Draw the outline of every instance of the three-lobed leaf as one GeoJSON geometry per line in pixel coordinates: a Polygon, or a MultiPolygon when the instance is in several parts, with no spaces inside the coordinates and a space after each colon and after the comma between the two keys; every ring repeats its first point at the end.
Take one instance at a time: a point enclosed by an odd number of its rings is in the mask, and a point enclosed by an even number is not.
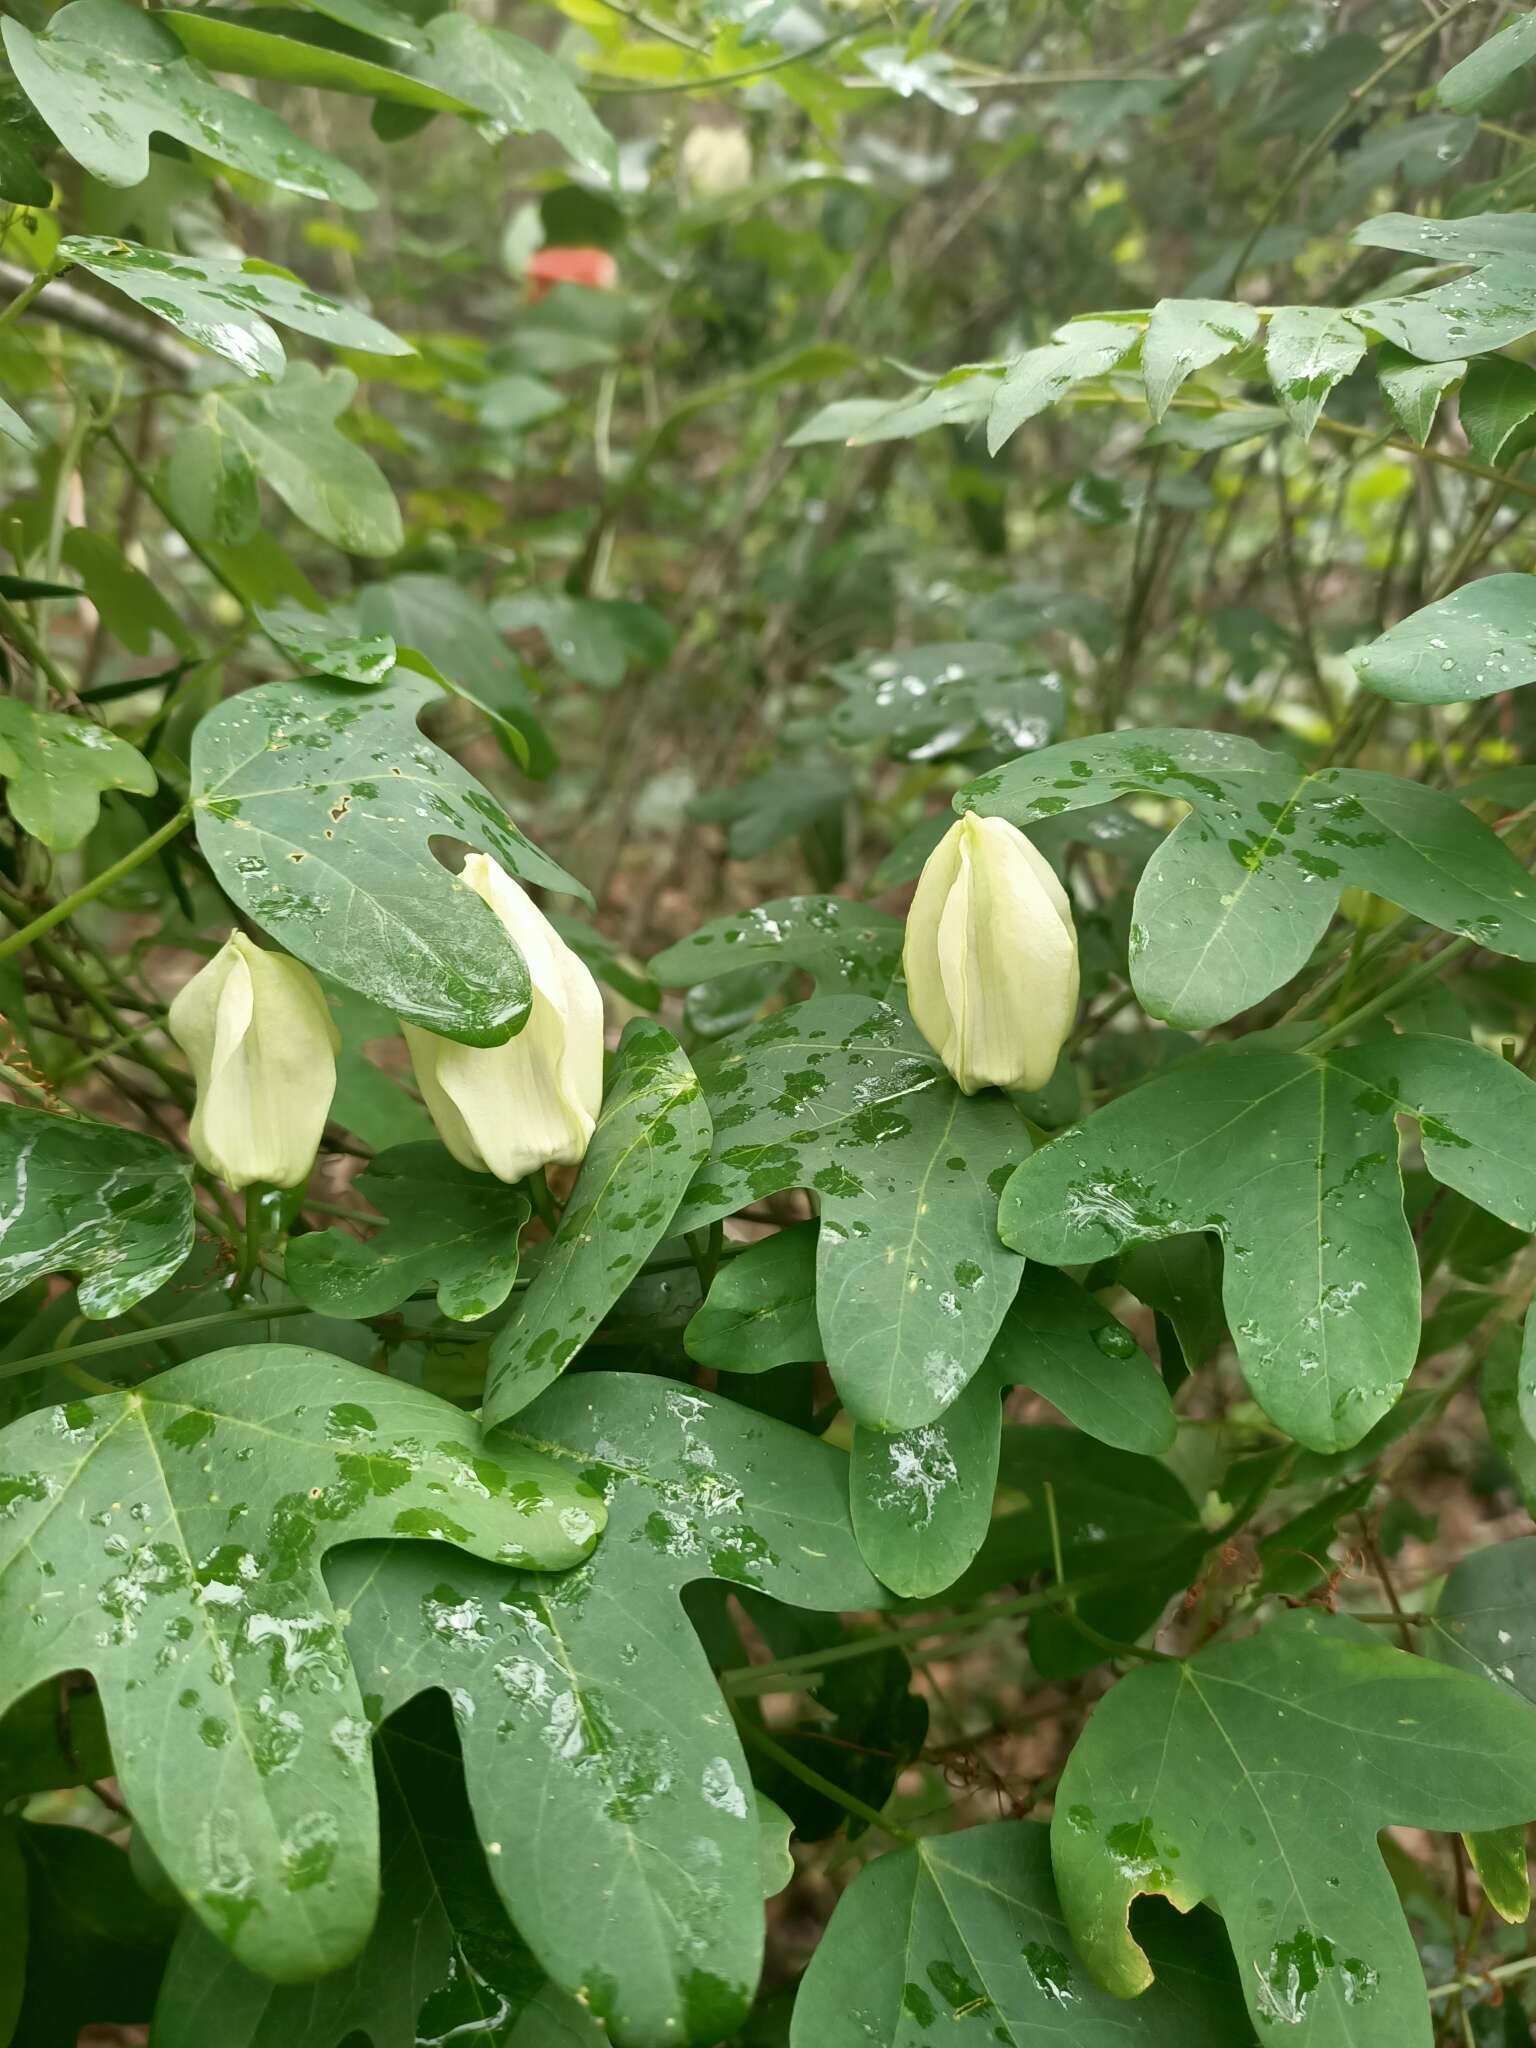
{"type": "Polygon", "coordinates": [[[473,1420],[437,1397],[318,1352],[272,1344],[223,1351],[122,1391],[31,1414],[0,1435],[0,1624],[10,1649],[0,1687],[0,1707],[55,1673],[84,1668],[96,1677],[119,1780],[139,1828],[197,1917],[253,1969],[288,1982],[344,1965],[367,1939],[377,1893],[376,1823],[364,1704],[320,1570],[327,1549],[362,1537],[438,1538],[523,1569],[558,1571],[586,1555],[604,1522],[602,1502],[575,1472],[522,1443],[487,1456],[473,1420]]]}
{"type": "Polygon", "coordinates": [[[1250,2013],[1261,2038],[1280,2031],[1300,2048],[1354,2048],[1367,2039],[1428,2048],[1432,2031],[1419,1956],[1375,1837],[1387,1826],[1483,1831],[1526,1821],[1536,1809],[1536,1717],[1525,1703],[1476,1677],[1389,1648],[1359,1624],[1300,1610],[1279,1617],[1254,1636],[1134,1670],[1102,1700],[1068,1760],[1056,1797],[1051,1847],[1057,1884],[1071,1934],[1095,1978],[1124,1998],[1152,1983],[1154,1967],[1129,1930],[1128,1909],[1141,1894],[1162,1894],[1183,1910],[1209,1899],[1225,1919],[1250,2013]]]}

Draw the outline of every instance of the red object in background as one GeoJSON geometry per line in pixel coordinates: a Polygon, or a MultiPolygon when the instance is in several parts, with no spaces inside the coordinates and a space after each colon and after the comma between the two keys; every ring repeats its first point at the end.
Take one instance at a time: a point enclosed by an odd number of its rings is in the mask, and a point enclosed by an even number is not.
{"type": "Polygon", "coordinates": [[[618,282],[618,266],[612,254],[606,250],[590,246],[554,247],[540,248],[529,260],[526,274],[531,287],[530,296],[536,302],[556,284],[572,284],[595,289],[612,290],[618,282]]]}

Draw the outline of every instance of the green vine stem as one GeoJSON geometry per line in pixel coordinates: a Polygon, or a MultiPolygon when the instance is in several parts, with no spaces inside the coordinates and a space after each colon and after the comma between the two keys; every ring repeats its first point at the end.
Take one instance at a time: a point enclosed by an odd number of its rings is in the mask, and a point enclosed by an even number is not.
{"type": "Polygon", "coordinates": [[[192,806],[187,804],[131,851],[29,923],[0,942],[0,961],[20,952],[116,885],[122,878],[142,865],[185,829],[193,815],[192,806]]]}

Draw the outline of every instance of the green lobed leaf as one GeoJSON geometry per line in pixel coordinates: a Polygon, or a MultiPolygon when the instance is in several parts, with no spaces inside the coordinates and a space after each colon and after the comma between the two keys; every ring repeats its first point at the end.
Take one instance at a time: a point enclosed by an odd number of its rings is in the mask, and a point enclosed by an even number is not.
{"type": "Polygon", "coordinates": [[[1536,1811],[1536,1715],[1523,1703],[1479,1679],[1386,1646],[1358,1624],[1299,1610],[1283,1615],[1255,1636],[1133,1671],[1102,1700],[1066,1764],[1052,1824],[1052,1859],[1067,1924],[1093,1976],[1123,1998],[1152,1982],[1153,1966],[1128,1929],[1127,1910],[1138,1895],[1160,1892],[1183,1910],[1209,1899],[1225,1918],[1250,2013],[1261,2036],[1282,2026],[1299,2048],[1351,2048],[1368,2039],[1429,2048],[1432,2031],[1418,1954],[1375,1837],[1389,1824],[1443,1830],[1500,1828],[1536,1811]]]}
{"type": "Polygon", "coordinates": [[[1259,333],[1259,319],[1254,309],[1240,302],[1164,299],[1153,308],[1143,343],[1142,364],[1148,405],[1154,420],[1160,422],[1173,398],[1190,375],[1253,343],[1259,333]]]}
{"type": "Polygon", "coordinates": [[[824,1351],[816,1316],[815,1283],[819,1223],[812,1220],[782,1228],[724,1261],[711,1283],[707,1297],[685,1328],[684,1342],[688,1355],[701,1365],[733,1373],[756,1374],[784,1364],[820,1360],[824,1351]]]}
{"type": "Polygon", "coordinates": [[[171,1277],[193,1249],[194,1221],[189,1162],[145,1134],[41,1110],[0,1103],[0,1215],[6,1219],[0,1246],[0,1300],[36,1281],[65,1271],[79,1274],[79,1313],[96,1321],[124,1313],[171,1277]]]}
{"type": "Polygon", "coordinates": [[[413,1702],[384,1725],[372,1745],[380,1808],[381,1892],[378,1916],[365,1947],[347,1968],[307,1985],[279,1986],[246,1970],[190,1916],[183,1923],[153,2017],[156,2048],[294,2048],[335,2048],[362,2032],[374,2048],[420,2048],[420,2044],[463,2041],[498,2048],[602,2048],[602,2030],[575,2002],[552,1988],[513,1929],[492,1886],[467,1800],[458,1746],[445,1701],[436,1695],[413,1702]]]}
{"type": "Polygon", "coordinates": [[[1073,321],[1056,330],[1051,343],[1027,352],[1009,365],[991,400],[987,416],[987,448],[994,455],[1022,425],[1059,399],[1078,382],[1104,374],[1118,365],[1141,338],[1141,323],[1106,319],[1073,321]]]}
{"type": "Polygon", "coordinates": [[[1024,1163],[1005,1189],[998,1225],[1005,1239],[1035,1259],[1059,1266],[1092,1262],[1132,1243],[1198,1230],[1219,1233],[1224,1245],[1223,1298],[1244,1376],[1264,1411],[1296,1440],[1324,1453],[1352,1446],[1396,1402],[1416,1357],[1420,1322],[1417,1257],[1404,1211],[1395,1117],[1418,1117],[1427,1167],[1444,1184],[1521,1229],[1536,1227],[1536,1085],[1497,1055],[1464,1040],[1424,1035],[1377,1039],[1359,1048],[1313,1056],[1250,1040],[1194,1054],[1112,1103],[1024,1163]]]}
{"type": "Polygon", "coordinates": [[[335,367],[322,372],[309,363],[290,363],[280,383],[221,388],[213,395],[219,421],[242,450],[253,469],[301,521],[341,549],[364,556],[392,555],[404,538],[398,507],[385,475],[365,450],[338,432],[335,422],[354,397],[358,381],[351,371],[335,367]]]}
{"type": "Polygon", "coordinates": [[[1226,1947],[1212,1923],[1161,1923],[1149,1942],[1157,1970],[1155,1986],[1129,2006],[1095,1986],[1073,1949],[1051,1875],[1049,1832],[1038,1822],[1004,1821],[925,1838],[868,1864],[841,1897],[797,1993],[790,2048],[926,2048],[939,2037],[959,2048],[1053,2048],[1069,2039],[1074,2048],[1165,2048],[1239,2048],[1250,2037],[1226,1947]]]}
{"type": "Polygon", "coordinates": [[[1408,703],[1433,704],[1483,699],[1536,681],[1536,577],[1526,573],[1502,573],[1478,579],[1408,616],[1366,646],[1351,650],[1349,658],[1361,683],[1381,696],[1408,703]]]}
{"type": "Polygon", "coordinates": [[[900,919],[865,905],[832,896],[795,896],[716,918],[653,957],[649,969],[663,988],[686,988],[752,967],[779,966],[804,970],[822,991],[884,997],[899,966],[904,925],[900,919]]]}
{"type": "Polygon", "coordinates": [[[33,709],[15,696],[0,697],[0,776],[7,784],[6,801],[15,823],[32,837],[59,853],[80,846],[98,823],[102,790],[123,789],[151,796],[157,787],[156,773],[142,755],[126,741],[88,717],[33,709]]]}
{"type": "Polygon", "coordinates": [[[289,951],[332,979],[429,1029],[471,1044],[500,1044],[519,1028],[530,1004],[526,968],[491,911],[435,859],[429,841],[434,833],[466,840],[525,882],[586,897],[583,888],[517,830],[488,791],[417,729],[417,716],[437,695],[431,683],[398,668],[384,687],[348,696],[335,685],[304,682],[264,685],[232,696],[199,722],[192,746],[192,787],[199,844],[222,888],[289,951]]]}
{"type": "Polygon", "coordinates": [[[400,1144],[375,1157],[352,1185],[389,1221],[365,1242],[338,1227],[293,1238],[287,1248],[283,1274],[296,1296],[318,1313],[343,1318],[369,1318],[389,1312],[431,1285],[440,1311],[454,1320],[472,1321],[499,1307],[511,1291],[519,1262],[519,1235],[531,1212],[526,1194],[456,1163],[439,1143],[400,1144]]]}
{"type": "Polygon", "coordinates": [[[0,1682],[0,1706],[59,1670],[88,1669],[97,1681],[122,1792],[149,1844],[198,1918],[252,1968],[285,1982],[344,1965],[365,1942],[377,1899],[377,1840],[364,1705],[319,1573],[327,1548],[368,1536],[438,1537],[524,1569],[560,1570],[585,1556],[605,1520],[600,1501],[574,1474],[520,1443],[487,1457],[472,1419],[434,1396],[316,1351],[270,1343],[225,1351],[150,1379],[140,1387],[32,1414],[0,1434],[0,1622],[13,1649],[0,1682]]]}
{"type": "Polygon", "coordinates": [[[64,148],[92,176],[111,186],[136,186],[149,175],[151,135],[165,134],[194,152],[273,185],[350,208],[372,206],[372,191],[347,164],[299,139],[278,116],[251,99],[220,86],[184,53],[176,37],[150,16],[120,0],[71,0],[50,19],[46,33],[35,36],[12,15],[0,25],[6,51],[20,86],[64,148]]]}
{"type": "Polygon", "coordinates": [[[413,353],[411,345],[362,312],[312,289],[290,274],[253,260],[194,257],[115,238],[70,236],[59,243],[58,257],[86,270],[168,322],[195,343],[225,357],[251,377],[279,378],[286,359],[270,321],[328,342],[389,356],[413,353]]]}
{"type": "Polygon", "coordinates": [[[524,667],[505,645],[487,609],[474,594],[448,577],[408,574],[365,585],[357,599],[356,616],[363,631],[393,637],[399,646],[419,651],[447,681],[445,686],[466,697],[494,721],[503,719],[521,739],[527,754],[518,764],[535,777],[547,776],[557,764],[555,751],[536,715],[524,667]]]}
{"type": "Polygon", "coordinates": [[[1366,347],[1364,336],[1345,314],[1323,307],[1281,307],[1274,310],[1265,334],[1265,362],[1277,396],[1292,425],[1304,439],[1311,436],[1331,390],[1356,367],[1366,347]]]}
{"type": "Polygon", "coordinates": [[[1157,1370],[1127,1329],[1081,1288],[1046,1266],[1029,1273],[1005,1317],[983,1368],[939,1419],[893,1435],[856,1424],[853,1434],[850,1486],[853,1520],[862,1553],[880,1580],[904,1598],[926,1598],[949,1587],[972,1562],[987,1537],[992,1515],[1001,1444],[1001,1397],[1013,1386],[1028,1386],[1099,1442],[1147,1456],[1169,1450],[1177,1432],[1172,1404],[1157,1370]]]}
{"type": "Polygon", "coordinates": [[[581,2001],[622,2048],[655,2048],[727,2035],[746,2011],[759,1973],[763,1939],[758,1821],[739,1737],[678,1597],[684,1585],[710,1576],[803,1607],[833,1610],[881,1605],[881,1590],[859,1561],[848,1518],[845,1456],[825,1443],[718,1398],[647,1376],[586,1373],[562,1379],[517,1419],[521,1436],[604,1490],[609,1533],[585,1565],[542,1581],[407,1547],[349,1550],[330,1565],[331,1585],[350,1613],[348,1647],[382,1714],[419,1691],[441,1686],[455,1705],[471,1807],[493,1880],[514,1923],[552,1980],[581,2001]]]}
{"type": "Polygon", "coordinates": [[[1135,896],[1130,939],[1131,978],[1139,1000],[1150,1013],[1189,1030],[1223,1022],[1266,997],[1300,969],[1325,931],[1345,886],[1362,888],[1497,952],[1536,959],[1536,887],[1513,854],[1451,794],[1381,773],[1353,768],[1310,769],[1239,736],[1173,729],[1117,732],[1060,744],[979,778],[959,793],[955,807],[1005,817],[1018,826],[1137,792],[1186,801],[1192,809],[1148,862],[1135,896]]]}
{"type": "Polygon", "coordinates": [[[709,1156],[712,1122],[692,1066],[667,1029],[649,1020],[636,1019],[627,1024],[614,1060],[600,1116],[559,1224],[524,1295],[492,1341],[482,1424],[491,1432],[544,1391],[579,1352],[660,1240],[670,1233],[674,1215],[695,1174],[709,1156]]]}
{"type": "Polygon", "coordinates": [[[909,1429],[936,1419],[980,1368],[1022,1274],[1022,1264],[995,1237],[996,1197],[1010,1169],[1029,1152],[1029,1135],[1017,1110],[999,1093],[964,1097],[907,1019],[883,1005],[851,997],[816,997],[733,1035],[703,1057],[698,1074],[715,1126],[714,1148],[671,1227],[685,1232],[787,1188],[804,1186],[817,1194],[822,1218],[818,1252],[817,1311],[829,1369],[851,1415],[878,1428],[909,1429]]]}

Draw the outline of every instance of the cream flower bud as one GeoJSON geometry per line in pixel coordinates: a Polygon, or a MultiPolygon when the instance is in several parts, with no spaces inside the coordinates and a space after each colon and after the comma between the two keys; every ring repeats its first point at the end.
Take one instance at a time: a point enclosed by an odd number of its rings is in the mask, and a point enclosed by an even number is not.
{"type": "Polygon", "coordinates": [[[692,128],[683,142],[680,154],[681,166],[692,195],[702,199],[720,198],[745,187],[751,180],[753,168],[752,145],[746,129],[739,125],[700,124],[692,128]]]}
{"type": "Polygon", "coordinates": [[[967,1095],[987,1086],[1031,1092],[1048,1083],[1074,1018],[1079,986],[1077,943],[1069,899],[1047,861],[1019,830],[1001,818],[967,814],[948,831],[923,868],[908,915],[903,957],[909,1007],[919,1029],[967,1095]]]}
{"type": "Polygon", "coordinates": [[[519,886],[493,859],[478,853],[467,858],[461,879],[491,908],[525,960],[532,986],[532,1005],[522,1031],[499,1047],[471,1048],[403,1022],[417,1082],[442,1141],[459,1163],[512,1183],[549,1164],[576,1164],[583,1158],[594,1129],[602,1097],[603,1013],[601,997],[593,977],[519,886]]]}
{"type": "Polygon", "coordinates": [[[169,1031],[191,1062],[198,1091],[188,1139],[197,1161],[236,1190],[258,1183],[287,1188],[304,1182],[313,1166],[336,1085],[335,1053],[341,1044],[319,983],[309,969],[287,955],[261,948],[237,931],[177,995],[169,1008],[169,1031]]]}

